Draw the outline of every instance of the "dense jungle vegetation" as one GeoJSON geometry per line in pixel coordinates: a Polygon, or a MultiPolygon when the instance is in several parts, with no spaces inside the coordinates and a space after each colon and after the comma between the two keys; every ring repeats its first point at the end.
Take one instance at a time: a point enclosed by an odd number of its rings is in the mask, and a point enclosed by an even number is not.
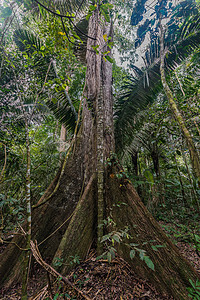
{"type": "Polygon", "coordinates": [[[200,7],[199,1],[140,0],[136,1],[36,0],[2,0],[0,6],[0,213],[0,299],[200,299],[200,7]]]}

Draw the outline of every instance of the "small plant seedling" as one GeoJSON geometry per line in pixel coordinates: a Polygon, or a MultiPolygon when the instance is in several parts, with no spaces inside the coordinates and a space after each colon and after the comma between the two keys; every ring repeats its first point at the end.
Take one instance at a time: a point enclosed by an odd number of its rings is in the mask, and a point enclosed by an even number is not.
{"type": "Polygon", "coordinates": [[[70,263],[71,265],[76,264],[80,264],[80,257],[79,256],[75,254],[75,256],[71,256],[69,257],[73,259],[70,261],[70,263]]]}

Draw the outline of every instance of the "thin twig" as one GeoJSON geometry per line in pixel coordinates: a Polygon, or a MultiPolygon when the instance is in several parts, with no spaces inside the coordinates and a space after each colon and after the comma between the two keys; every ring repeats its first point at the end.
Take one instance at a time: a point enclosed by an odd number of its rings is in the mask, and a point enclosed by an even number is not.
{"type": "Polygon", "coordinates": [[[53,292],[52,291],[50,277],[49,272],[47,272],[47,276],[48,286],[49,292],[52,299],[54,298],[53,292]]]}
{"type": "Polygon", "coordinates": [[[59,17],[70,19],[74,18],[74,16],[68,16],[60,14],[57,13],[51,10],[47,7],[37,0],[34,0],[34,1],[46,10],[54,15],[58,16],[59,17]]]}

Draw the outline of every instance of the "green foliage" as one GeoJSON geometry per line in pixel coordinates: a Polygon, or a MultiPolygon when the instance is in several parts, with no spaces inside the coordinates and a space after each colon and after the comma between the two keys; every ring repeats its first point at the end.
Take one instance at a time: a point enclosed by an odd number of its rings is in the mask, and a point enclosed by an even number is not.
{"type": "MultiPolygon", "coordinates": [[[[99,226],[106,226],[108,230],[108,228],[115,228],[116,230],[112,230],[107,234],[102,237],[101,243],[103,243],[106,250],[103,254],[96,258],[98,259],[102,258],[107,259],[109,263],[115,258],[117,250],[117,246],[121,244],[122,244],[129,248],[130,250],[130,258],[133,259],[137,253],[142,261],[144,261],[147,266],[154,271],[154,265],[152,261],[148,255],[147,255],[145,250],[143,249],[138,248],[139,244],[132,243],[126,241],[129,240],[131,241],[132,238],[128,232],[129,232],[129,228],[127,226],[123,229],[117,230],[115,222],[113,221],[111,217],[109,217],[99,226]]],[[[156,245],[156,251],[158,247],[159,249],[159,245],[156,245]]],[[[148,242],[144,242],[143,245],[144,245],[148,242]]],[[[119,205],[120,207],[123,203],[119,205]]]]}
{"type": "Polygon", "coordinates": [[[22,202],[17,199],[11,198],[4,194],[0,194],[0,207],[2,219],[2,224],[3,231],[12,230],[16,227],[17,222],[19,224],[23,222],[24,220],[25,215],[24,212],[24,201],[22,202]]]}
{"type": "MultiPolygon", "coordinates": [[[[29,31],[22,29],[15,31],[15,40],[19,48],[23,53],[26,52],[27,54],[23,54],[26,58],[30,60],[28,55],[31,55],[31,63],[36,73],[45,84],[40,92],[41,96],[39,97],[40,101],[51,109],[59,121],[66,126],[69,130],[73,131],[75,127],[75,123],[77,118],[77,114],[76,109],[78,109],[77,90],[74,96],[74,89],[72,95],[74,99],[72,101],[69,95],[66,91],[66,88],[70,86],[72,87],[75,82],[77,83],[77,79],[84,76],[85,72],[83,68],[80,67],[68,44],[66,43],[58,45],[54,37],[55,33],[61,36],[62,32],[58,32],[59,28],[57,22],[55,25],[56,33],[52,32],[46,36],[46,28],[43,24],[40,34],[42,38],[46,38],[46,45],[44,45],[39,37],[29,31]],[[67,77],[65,72],[60,72],[58,73],[56,65],[55,55],[54,51],[55,47],[58,48],[57,57],[58,61],[62,63],[63,67],[68,63],[73,61],[74,65],[74,69],[69,71],[69,75],[67,77]],[[73,73],[73,81],[70,76],[70,73],[73,73]],[[54,61],[51,57],[53,53],[54,61]]],[[[70,88],[69,93],[71,94],[73,88],[70,88]]],[[[81,88],[83,84],[79,82],[81,88]]]]}
{"type": "Polygon", "coordinates": [[[111,63],[113,63],[113,60],[110,56],[106,55],[105,54],[104,58],[111,63]]]}
{"type": "MultiPolygon", "coordinates": [[[[25,195],[25,184],[26,162],[26,147],[23,128],[20,127],[13,130],[14,126],[7,126],[8,133],[11,129],[13,135],[4,134],[4,142],[7,146],[7,160],[6,167],[3,179],[1,183],[1,191],[2,197],[1,206],[4,219],[4,230],[7,231],[12,229],[16,226],[18,222],[22,222],[25,216],[26,205],[24,201],[25,195]]],[[[56,124],[55,119],[50,116],[47,116],[43,124],[37,126],[32,124],[29,133],[31,157],[31,198],[32,204],[35,204],[39,199],[55,175],[59,165],[59,161],[58,142],[57,144],[58,137],[55,132],[56,128],[56,124]]],[[[0,147],[0,165],[2,166],[4,162],[3,148],[0,147]]]]}
{"type": "Polygon", "coordinates": [[[94,5],[90,5],[88,11],[86,18],[86,20],[89,20],[90,16],[92,16],[93,10],[94,12],[97,7],[97,6],[95,3],[94,5]]]}
{"type": "Polygon", "coordinates": [[[74,265],[79,264],[80,264],[80,257],[77,255],[73,255],[75,256],[70,256],[71,260],[70,263],[71,265],[76,264],[74,265]]]}
{"type": "Polygon", "coordinates": [[[63,265],[63,259],[62,259],[58,257],[56,257],[53,263],[53,264],[55,267],[59,267],[63,265]]]}
{"type": "MultiPolygon", "coordinates": [[[[20,8],[20,21],[18,25],[10,23],[10,26],[3,36],[0,60],[1,67],[0,88],[1,108],[0,106],[1,125],[0,139],[6,146],[7,156],[6,167],[1,185],[1,193],[5,199],[1,202],[4,221],[4,232],[16,227],[17,222],[21,222],[24,217],[25,205],[24,201],[25,191],[26,157],[26,148],[24,114],[28,116],[31,159],[31,201],[34,205],[42,195],[55,175],[60,163],[59,144],[60,125],[57,120],[61,121],[69,130],[73,131],[76,119],[76,112],[79,106],[79,101],[84,83],[85,69],[77,60],[73,52],[73,48],[63,30],[62,21],[47,13],[40,7],[40,19],[29,14],[28,19],[20,8]],[[53,61],[57,62],[56,71],[53,66],[53,61]],[[68,86],[68,98],[64,91],[68,86]],[[18,27],[24,22],[26,26],[18,27]],[[54,112],[55,118],[49,108],[54,112]]],[[[78,39],[75,33],[73,26],[64,20],[65,30],[70,33],[72,40],[78,39]]],[[[0,166],[2,170],[4,162],[4,149],[1,143],[0,148],[0,166]]],[[[67,139],[71,138],[70,132],[67,139]]],[[[16,19],[19,14],[15,14],[16,19]]]]}
{"type": "Polygon", "coordinates": [[[151,171],[146,169],[143,174],[147,180],[147,182],[151,184],[152,185],[154,185],[154,179],[153,175],[151,171]]]}
{"type": "Polygon", "coordinates": [[[114,6],[110,3],[102,3],[100,6],[100,11],[104,17],[106,21],[106,22],[110,22],[110,11],[113,7],[114,6]]]}
{"type": "Polygon", "coordinates": [[[199,300],[200,298],[200,282],[198,279],[195,284],[190,278],[189,281],[191,285],[192,286],[187,288],[187,289],[189,293],[188,296],[193,299],[195,300],[199,300]]]}
{"type": "MultiPolygon", "coordinates": [[[[75,265],[80,264],[80,258],[79,256],[75,254],[74,256],[70,256],[71,262],[70,260],[70,265],[75,265]]],[[[53,264],[54,264],[55,267],[59,267],[63,265],[64,264],[65,264],[63,259],[58,257],[56,257],[53,264]]]]}
{"type": "Polygon", "coordinates": [[[137,252],[138,253],[141,260],[144,261],[147,266],[154,271],[155,270],[154,265],[152,261],[148,255],[147,255],[145,250],[138,248],[139,244],[131,243],[129,244],[131,249],[130,252],[130,257],[132,260],[135,256],[137,252]]]}
{"type": "MultiPolygon", "coordinates": [[[[121,154],[124,149],[133,139],[137,113],[143,109],[144,110],[148,104],[160,99],[159,94],[162,90],[159,67],[160,67],[159,52],[159,38],[156,47],[154,43],[152,44],[146,52],[144,58],[145,64],[145,68],[140,69],[136,66],[132,66],[135,76],[131,78],[128,83],[123,86],[123,93],[117,102],[115,116],[115,129],[116,137],[117,153],[121,154]]],[[[170,43],[168,51],[168,55],[166,59],[168,67],[168,75],[171,69],[176,68],[177,64],[181,62],[199,48],[200,33],[199,28],[199,14],[192,16],[180,25],[176,32],[176,37],[173,36],[173,42],[170,43]]]]}

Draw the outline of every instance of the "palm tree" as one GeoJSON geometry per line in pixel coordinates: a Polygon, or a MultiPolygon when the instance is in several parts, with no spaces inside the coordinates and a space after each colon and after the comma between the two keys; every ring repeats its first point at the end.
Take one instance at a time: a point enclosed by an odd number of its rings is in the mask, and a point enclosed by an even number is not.
{"type": "Polygon", "coordinates": [[[169,76],[170,72],[176,68],[178,63],[182,62],[187,57],[195,50],[199,48],[200,35],[199,20],[199,14],[197,14],[184,21],[181,27],[177,30],[175,35],[170,32],[174,32],[174,24],[169,22],[168,31],[168,35],[165,39],[166,45],[164,49],[164,33],[163,26],[160,24],[161,32],[161,37],[157,36],[156,40],[150,44],[145,54],[144,60],[146,67],[142,70],[135,67],[136,77],[131,79],[130,83],[126,85],[127,92],[119,99],[118,103],[117,120],[116,124],[117,128],[117,141],[120,146],[119,150],[124,148],[125,144],[129,143],[134,120],[131,114],[136,107],[134,103],[140,100],[145,105],[154,101],[163,88],[169,102],[170,108],[178,124],[187,143],[194,172],[199,182],[200,170],[200,159],[191,135],[185,124],[185,122],[177,105],[172,92],[170,89],[166,79],[166,66],[168,67],[168,71],[167,75],[169,76]],[[173,38],[170,46],[170,38],[173,38]],[[127,131],[127,135],[123,133],[127,131]]]}

